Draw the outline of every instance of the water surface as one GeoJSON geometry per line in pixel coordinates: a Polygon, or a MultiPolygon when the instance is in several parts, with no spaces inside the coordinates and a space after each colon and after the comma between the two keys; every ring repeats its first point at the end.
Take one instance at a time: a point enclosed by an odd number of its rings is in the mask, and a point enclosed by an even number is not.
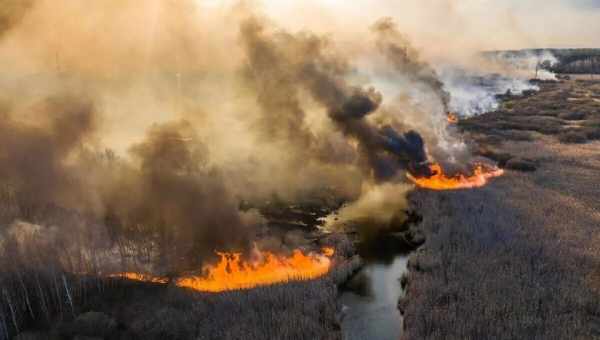
{"type": "Polygon", "coordinates": [[[372,259],[368,260],[364,267],[346,285],[340,298],[345,313],[342,322],[342,328],[344,340],[398,340],[402,332],[402,317],[397,307],[398,300],[404,293],[401,287],[400,280],[401,275],[407,270],[407,255],[396,255],[384,260],[372,259]]]}

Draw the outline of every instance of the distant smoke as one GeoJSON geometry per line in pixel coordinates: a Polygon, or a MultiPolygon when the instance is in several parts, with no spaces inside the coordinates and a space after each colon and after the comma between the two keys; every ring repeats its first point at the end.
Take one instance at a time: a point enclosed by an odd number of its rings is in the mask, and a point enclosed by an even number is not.
{"type": "Polygon", "coordinates": [[[487,52],[483,55],[493,62],[498,64],[506,70],[509,74],[514,75],[526,80],[536,78],[543,80],[556,80],[556,75],[549,70],[554,65],[558,63],[558,59],[549,51],[545,50],[524,50],[520,51],[507,51],[487,52]]]}
{"type": "Polygon", "coordinates": [[[519,95],[526,91],[535,91],[540,90],[538,86],[530,82],[530,79],[536,78],[542,80],[556,80],[556,75],[548,70],[559,60],[548,51],[541,50],[536,52],[525,50],[523,51],[503,51],[487,52],[480,54],[480,63],[485,64],[488,68],[487,72],[472,70],[450,65],[442,65],[440,75],[447,91],[451,93],[451,98],[449,104],[450,110],[463,117],[468,117],[492,111],[499,107],[497,96],[506,94],[519,95]]]}
{"type": "Polygon", "coordinates": [[[377,34],[377,45],[380,51],[388,58],[401,74],[413,81],[414,85],[424,84],[437,95],[446,113],[447,112],[450,99],[450,95],[444,88],[444,84],[439,78],[435,70],[425,61],[419,56],[419,52],[413,48],[409,40],[398,31],[395,24],[391,18],[382,18],[373,25],[372,30],[377,34]]]}
{"type": "Polygon", "coordinates": [[[449,105],[450,111],[462,117],[469,117],[481,114],[495,110],[499,107],[499,101],[496,96],[509,93],[513,95],[520,95],[525,91],[538,91],[539,87],[530,83],[528,79],[524,79],[517,76],[506,76],[498,74],[480,74],[457,68],[443,68],[440,76],[444,81],[446,89],[452,94],[449,105]]]}

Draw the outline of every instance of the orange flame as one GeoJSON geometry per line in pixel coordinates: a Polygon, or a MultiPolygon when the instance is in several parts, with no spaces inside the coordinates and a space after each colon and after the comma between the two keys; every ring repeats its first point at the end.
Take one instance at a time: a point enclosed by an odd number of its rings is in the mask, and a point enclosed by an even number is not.
{"type": "Polygon", "coordinates": [[[324,275],[329,271],[331,264],[331,257],[334,253],[334,248],[323,248],[324,255],[304,254],[300,250],[295,250],[291,257],[281,257],[268,252],[262,253],[263,260],[258,263],[249,263],[242,260],[239,254],[218,253],[221,258],[220,262],[214,266],[209,266],[205,268],[208,274],[204,277],[195,276],[179,279],[177,285],[181,287],[191,288],[199,291],[216,292],[231,290],[252,288],[258,286],[291,281],[298,281],[314,279],[324,275]]]}
{"type": "MultiPolygon", "coordinates": [[[[217,253],[220,257],[220,261],[215,265],[209,265],[204,268],[206,275],[202,276],[189,276],[175,280],[177,286],[207,292],[219,292],[231,290],[248,289],[269,284],[316,279],[328,273],[332,263],[331,258],[336,250],[327,247],[322,249],[322,254],[311,253],[307,255],[296,249],[290,257],[278,256],[269,252],[260,252],[261,261],[248,262],[241,259],[241,253],[217,253]]],[[[115,275],[112,277],[119,277],[131,280],[158,283],[168,283],[167,278],[153,277],[137,273],[128,272],[115,275]]]]}
{"type": "Polygon", "coordinates": [[[323,254],[328,257],[332,257],[335,253],[335,249],[330,247],[324,247],[322,250],[323,254]]]}
{"type": "Polygon", "coordinates": [[[146,274],[139,273],[133,272],[123,272],[125,273],[121,273],[110,275],[108,276],[110,277],[117,278],[121,278],[129,280],[136,281],[155,283],[165,284],[169,282],[167,278],[157,277],[146,274]]]}
{"type": "Polygon", "coordinates": [[[453,113],[449,112],[448,114],[447,112],[447,121],[451,124],[457,124],[459,121],[458,116],[453,113]]]}
{"type": "Polygon", "coordinates": [[[435,190],[451,190],[481,187],[487,184],[489,179],[491,178],[500,176],[504,174],[504,170],[494,167],[488,167],[481,164],[476,165],[472,175],[468,176],[461,174],[454,176],[447,176],[440,165],[436,163],[429,166],[434,176],[429,177],[415,177],[408,172],[407,177],[418,186],[424,188],[435,190]]]}

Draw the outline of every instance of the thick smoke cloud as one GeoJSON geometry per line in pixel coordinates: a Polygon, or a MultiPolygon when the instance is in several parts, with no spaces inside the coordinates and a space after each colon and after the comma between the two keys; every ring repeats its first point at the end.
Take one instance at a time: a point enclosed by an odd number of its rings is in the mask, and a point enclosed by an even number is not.
{"type": "Polygon", "coordinates": [[[155,237],[160,249],[156,249],[159,260],[174,270],[180,269],[199,268],[201,263],[217,251],[244,251],[250,249],[252,229],[260,220],[253,220],[251,215],[240,212],[237,204],[224,185],[224,179],[218,171],[208,166],[207,149],[198,139],[193,128],[188,122],[180,121],[153,126],[149,131],[144,141],[132,146],[130,150],[134,164],[127,174],[117,181],[115,190],[108,193],[107,205],[109,210],[107,215],[115,219],[113,225],[128,228],[143,228],[139,231],[155,237]]]}
{"type": "Polygon", "coordinates": [[[295,35],[284,32],[269,35],[265,30],[264,24],[256,18],[251,18],[242,24],[242,39],[253,66],[251,70],[263,77],[269,77],[270,83],[261,82],[262,89],[275,85],[277,89],[267,93],[267,99],[260,96],[264,94],[259,92],[259,101],[270,115],[277,114],[278,120],[269,120],[279,133],[287,131],[286,135],[295,137],[306,147],[305,141],[310,141],[310,135],[302,132],[303,111],[296,99],[300,91],[305,91],[319,104],[324,108],[335,129],[351,140],[356,141],[361,160],[368,174],[374,176],[378,181],[394,177],[399,169],[405,169],[409,163],[418,164],[426,160],[423,140],[417,132],[413,131],[402,133],[395,130],[390,125],[380,126],[369,120],[369,116],[379,109],[382,99],[381,94],[374,89],[351,85],[346,80],[351,70],[345,59],[335,54],[328,44],[327,40],[308,33],[302,33],[295,35]],[[261,66],[270,65],[268,74],[259,73],[261,66]],[[276,124],[283,119],[285,124],[276,124]],[[282,107],[288,110],[276,110],[282,107]]]}
{"type": "MultiPolygon", "coordinates": [[[[139,267],[162,273],[176,273],[199,268],[218,251],[249,251],[262,220],[256,212],[240,211],[246,200],[258,205],[275,197],[290,201],[306,197],[324,188],[349,201],[359,198],[363,188],[405,181],[404,170],[426,174],[424,164],[431,156],[442,163],[456,154],[443,143],[455,141],[447,135],[444,112],[446,97],[434,71],[387,19],[378,21],[361,43],[369,47],[369,56],[384,54],[390,73],[400,74],[408,80],[396,86],[400,93],[407,89],[435,98],[435,110],[417,106],[408,100],[385,96],[375,79],[365,76],[353,47],[336,44],[335,35],[285,31],[244,6],[228,10],[200,8],[194,1],[151,1],[141,8],[136,1],[113,1],[85,3],[38,0],[5,32],[0,43],[0,61],[14,65],[0,80],[0,99],[7,103],[0,129],[0,174],[16,199],[16,212],[2,221],[3,225],[36,224],[35,230],[58,230],[65,225],[58,216],[49,222],[38,212],[50,206],[79,216],[86,223],[72,222],[64,235],[88,235],[102,242],[70,243],[90,250],[93,244],[107,254],[104,258],[118,258],[123,269],[139,267]],[[24,215],[24,206],[35,213],[24,215]]],[[[402,211],[406,189],[389,197],[402,211]]]]}
{"type": "Polygon", "coordinates": [[[260,24],[256,19],[245,22],[241,30],[241,34],[247,60],[244,70],[244,74],[246,82],[256,94],[256,99],[261,109],[261,114],[258,118],[259,132],[265,140],[272,141],[287,140],[291,146],[301,149],[310,149],[314,142],[314,138],[305,123],[305,113],[300,100],[295,75],[293,69],[293,61],[287,59],[286,52],[260,36],[260,24]]]}
{"type": "Polygon", "coordinates": [[[98,122],[98,114],[90,100],[66,95],[58,95],[38,102],[23,112],[14,112],[10,104],[2,108],[0,124],[0,177],[5,184],[9,185],[22,194],[20,198],[20,204],[25,207],[32,207],[45,202],[78,207],[82,202],[89,202],[88,194],[83,183],[82,174],[78,172],[77,165],[71,162],[72,157],[87,143],[91,142],[98,122]]]}
{"type": "MultiPolygon", "coordinates": [[[[224,180],[218,171],[209,167],[206,147],[200,142],[191,125],[184,121],[157,125],[151,128],[143,141],[130,148],[131,160],[116,159],[113,153],[97,154],[93,152],[93,138],[99,118],[92,104],[88,101],[66,96],[49,98],[33,106],[30,111],[17,114],[6,108],[0,126],[0,176],[4,188],[13,192],[18,210],[13,215],[46,223],[44,212],[53,205],[83,212],[92,220],[103,221],[113,242],[120,242],[122,237],[152,246],[147,250],[158,269],[173,271],[197,267],[217,250],[244,251],[250,249],[252,228],[261,222],[253,213],[243,213],[224,185],[224,180]]],[[[99,227],[91,223],[90,228],[99,227]]]]}

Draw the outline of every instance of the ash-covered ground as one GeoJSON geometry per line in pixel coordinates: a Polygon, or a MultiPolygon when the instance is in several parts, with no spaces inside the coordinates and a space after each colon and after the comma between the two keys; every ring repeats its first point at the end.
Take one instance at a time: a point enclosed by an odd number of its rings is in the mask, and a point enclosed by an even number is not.
{"type": "Polygon", "coordinates": [[[399,308],[405,312],[405,339],[585,339],[600,338],[600,205],[600,101],[600,82],[570,81],[541,83],[541,92],[530,96],[506,98],[498,111],[463,121],[457,127],[478,142],[481,155],[497,159],[507,170],[506,174],[482,189],[448,192],[416,191],[411,198],[413,206],[423,215],[422,229],[428,242],[412,256],[409,263],[408,298],[399,302],[399,308]]]}

